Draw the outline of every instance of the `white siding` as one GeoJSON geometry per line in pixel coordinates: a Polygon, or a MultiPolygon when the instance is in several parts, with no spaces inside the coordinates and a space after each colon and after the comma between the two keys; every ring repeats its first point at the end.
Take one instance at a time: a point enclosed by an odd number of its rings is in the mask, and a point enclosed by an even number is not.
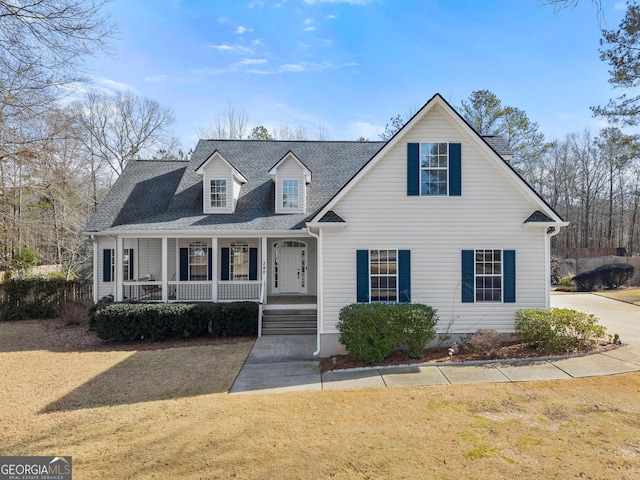
{"type": "Polygon", "coordinates": [[[346,305],[356,302],[356,249],[411,249],[411,284],[412,302],[428,304],[437,309],[440,320],[437,330],[455,333],[470,333],[480,328],[493,328],[501,332],[513,332],[514,311],[526,307],[545,307],[545,247],[546,237],[544,229],[524,228],[523,221],[538,207],[520,193],[507,175],[503,174],[476,145],[476,140],[457,127],[446,113],[434,108],[385,155],[332,209],[347,221],[345,230],[324,232],[324,290],[323,333],[335,333],[339,310],[346,305]],[[406,145],[410,142],[458,142],[462,144],[462,197],[407,196],[406,145]],[[461,303],[461,250],[466,249],[486,249],[516,249],[516,303],[461,303]]]}
{"type": "Polygon", "coordinates": [[[112,282],[105,283],[103,280],[104,267],[103,262],[104,256],[103,251],[106,249],[115,249],[115,240],[105,237],[96,237],[96,241],[98,246],[98,260],[97,271],[98,281],[97,298],[100,299],[108,295],[115,295],[115,278],[112,278],[112,282]]]}
{"type": "Polygon", "coordinates": [[[204,168],[203,177],[203,213],[232,213],[235,206],[235,201],[238,198],[235,193],[239,194],[239,187],[236,186],[231,170],[222,160],[213,160],[204,168]],[[211,180],[222,180],[226,180],[226,208],[217,208],[211,207],[211,180]]]}
{"type": "Polygon", "coordinates": [[[306,211],[306,206],[305,202],[306,198],[306,186],[303,167],[298,162],[291,158],[289,158],[279,165],[277,170],[276,187],[276,213],[301,213],[306,211]],[[298,204],[299,208],[295,209],[291,208],[283,208],[282,186],[284,180],[298,180],[298,204]]]}
{"type": "MultiPolygon", "coordinates": [[[[138,269],[136,272],[136,278],[144,280],[148,274],[152,280],[158,281],[162,281],[162,240],[159,238],[146,239],[145,237],[137,240],[139,248],[135,255],[137,255],[138,269]]],[[[125,240],[125,249],[126,245],[127,240],[125,240]]]]}

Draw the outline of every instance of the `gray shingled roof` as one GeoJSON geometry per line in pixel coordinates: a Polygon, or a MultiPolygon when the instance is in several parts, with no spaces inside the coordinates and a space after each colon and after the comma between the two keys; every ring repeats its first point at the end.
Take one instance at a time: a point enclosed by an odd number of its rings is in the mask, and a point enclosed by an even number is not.
{"type": "Polygon", "coordinates": [[[107,231],[111,229],[135,231],[172,230],[286,230],[303,228],[374,155],[385,142],[329,142],[233,140],[200,140],[190,161],[130,161],[84,230],[88,233],[107,231]],[[216,149],[248,179],[247,183],[242,186],[235,214],[203,214],[202,177],[194,172],[216,149]],[[290,151],[313,172],[313,178],[307,189],[307,214],[275,214],[275,200],[273,180],[268,172],[272,167],[290,151]]]}
{"type": "Polygon", "coordinates": [[[509,156],[513,155],[511,148],[503,137],[498,135],[483,135],[482,137],[493,149],[497,153],[502,157],[509,156]]]}

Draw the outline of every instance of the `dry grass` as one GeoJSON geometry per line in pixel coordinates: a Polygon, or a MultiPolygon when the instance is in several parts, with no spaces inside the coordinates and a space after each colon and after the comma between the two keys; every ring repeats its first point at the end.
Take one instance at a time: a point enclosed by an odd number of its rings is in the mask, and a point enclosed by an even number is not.
{"type": "Polygon", "coordinates": [[[628,288],[622,288],[618,290],[611,290],[596,292],[594,292],[595,294],[609,298],[637,305],[640,305],[640,287],[630,287],[628,288]]]}
{"type": "MultiPolygon", "coordinates": [[[[552,478],[632,479],[640,476],[640,373],[588,379],[510,384],[485,384],[268,394],[230,395],[225,394],[252,343],[240,343],[143,351],[68,352],[22,347],[0,353],[0,405],[0,443],[3,455],[73,455],[75,479],[167,478],[248,479],[370,479],[435,478],[443,479],[552,478]]],[[[37,325],[0,324],[0,344],[33,330],[32,348],[37,348],[37,325]]]]}

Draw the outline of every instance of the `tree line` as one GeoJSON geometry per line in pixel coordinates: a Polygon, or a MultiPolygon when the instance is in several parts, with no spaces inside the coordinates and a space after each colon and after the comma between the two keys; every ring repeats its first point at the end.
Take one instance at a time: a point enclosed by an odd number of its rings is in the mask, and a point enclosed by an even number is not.
{"type": "MultiPolygon", "coordinates": [[[[0,219],[0,271],[25,269],[36,263],[60,265],[68,277],[90,264],[91,248],[82,231],[107,190],[131,159],[188,159],[174,133],[175,119],[172,110],[151,99],[128,92],[105,92],[92,87],[84,72],[85,60],[94,55],[109,55],[109,45],[116,28],[103,12],[103,1],[64,0],[25,3],[0,0],[0,219]]],[[[523,110],[505,105],[489,90],[477,90],[459,105],[459,111],[480,134],[502,135],[514,152],[511,164],[564,219],[572,223],[553,239],[557,248],[624,247],[628,253],[640,252],[640,190],[639,137],[624,132],[624,127],[636,125],[640,116],[640,97],[619,96],[604,107],[593,107],[594,114],[608,120],[612,126],[596,132],[577,132],[562,139],[548,140],[523,110]]],[[[640,55],[632,46],[639,43],[640,8],[632,2],[618,30],[604,31],[600,56],[611,66],[612,84],[634,92],[640,77],[640,55]]],[[[199,131],[201,138],[231,138],[261,140],[326,140],[327,132],[322,124],[314,134],[302,126],[281,125],[269,131],[261,124],[250,129],[248,113],[230,104],[210,124],[199,131]]],[[[389,139],[411,114],[394,116],[380,138],[389,139]]],[[[577,0],[550,3],[576,5],[577,0]]]]}

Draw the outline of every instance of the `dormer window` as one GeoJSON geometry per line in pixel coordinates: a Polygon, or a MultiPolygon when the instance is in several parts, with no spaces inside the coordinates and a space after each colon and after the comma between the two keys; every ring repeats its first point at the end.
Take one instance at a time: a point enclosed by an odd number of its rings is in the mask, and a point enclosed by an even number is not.
{"type": "Polygon", "coordinates": [[[227,184],[226,179],[215,179],[210,181],[210,198],[211,196],[210,206],[213,208],[226,208],[227,204],[227,184]]]}
{"type": "Polygon", "coordinates": [[[196,169],[195,173],[203,177],[202,183],[203,191],[203,213],[208,214],[230,214],[234,213],[240,194],[241,186],[248,181],[221,153],[216,150],[196,169]]]}
{"type": "Polygon", "coordinates": [[[306,208],[307,185],[311,182],[311,172],[304,164],[293,152],[289,151],[269,172],[273,179],[275,184],[275,210],[276,214],[306,213],[306,208]]]}
{"type": "Polygon", "coordinates": [[[292,209],[297,209],[299,206],[299,184],[298,180],[283,180],[282,191],[282,207],[285,209],[291,208],[292,209]]]}

